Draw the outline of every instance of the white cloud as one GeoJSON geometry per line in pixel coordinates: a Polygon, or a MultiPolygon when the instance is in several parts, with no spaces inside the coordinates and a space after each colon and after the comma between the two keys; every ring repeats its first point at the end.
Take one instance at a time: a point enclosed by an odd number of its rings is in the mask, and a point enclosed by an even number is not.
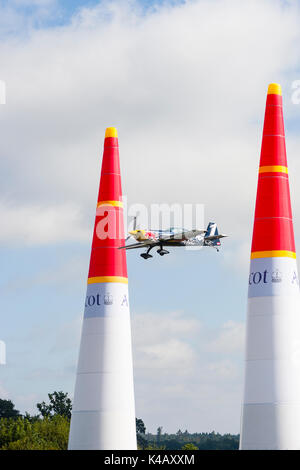
{"type": "Polygon", "coordinates": [[[165,373],[165,371],[176,370],[179,375],[184,374],[185,375],[191,371],[194,365],[195,357],[195,353],[189,343],[190,338],[196,334],[200,327],[199,321],[193,318],[187,318],[183,312],[172,312],[165,314],[152,314],[148,313],[141,315],[133,316],[133,337],[135,349],[135,369],[140,371],[141,375],[148,374],[150,370],[160,373],[165,373]]]}
{"type": "Polygon", "coordinates": [[[225,379],[231,379],[236,377],[239,373],[239,371],[235,364],[228,360],[221,360],[223,361],[214,362],[209,364],[208,367],[209,372],[215,376],[216,378],[225,379]]]}
{"type": "Polygon", "coordinates": [[[82,218],[80,209],[73,204],[65,204],[60,206],[44,207],[41,205],[12,205],[2,202],[0,205],[0,218],[2,222],[0,237],[0,242],[13,243],[19,242],[21,245],[44,244],[68,241],[85,241],[90,239],[90,234],[82,224],[82,218]]]}
{"type": "Polygon", "coordinates": [[[0,383],[0,399],[9,399],[9,393],[4,386],[0,383]]]}
{"type": "Polygon", "coordinates": [[[228,321],[220,328],[216,337],[212,340],[208,346],[208,350],[212,352],[224,354],[237,353],[243,353],[244,349],[245,331],[245,326],[243,323],[239,323],[232,321],[228,321]]]}
{"type": "Polygon", "coordinates": [[[82,314],[73,320],[63,324],[58,329],[55,342],[51,350],[51,354],[58,351],[61,352],[69,351],[71,349],[76,349],[80,342],[80,338],[82,323],[82,314]]]}
{"type": "MultiPolygon", "coordinates": [[[[228,267],[233,268],[247,276],[249,271],[249,265],[250,259],[251,247],[250,238],[246,241],[242,240],[236,241],[230,246],[226,247],[223,253],[223,259],[225,263],[228,267]]],[[[233,238],[236,234],[232,234],[233,238]]]]}
{"type": "Polygon", "coordinates": [[[163,343],[146,346],[140,349],[141,352],[144,353],[146,359],[148,363],[148,368],[177,369],[184,369],[191,366],[194,359],[194,355],[192,350],[190,346],[186,343],[179,341],[175,339],[169,339],[163,343]]]}
{"type": "Polygon", "coordinates": [[[229,321],[219,328],[211,328],[202,323],[195,317],[179,312],[161,312],[157,314],[133,315],[133,334],[134,366],[137,410],[137,414],[145,419],[147,425],[153,432],[159,424],[174,432],[180,427],[186,427],[188,422],[190,431],[208,430],[214,428],[221,432],[238,432],[242,383],[241,365],[243,351],[244,325],[229,321]],[[223,397],[219,397],[221,388],[223,397]]]}
{"type": "MultiPolygon", "coordinates": [[[[299,77],[295,71],[299,62],[299,12],[295,2],[284,8],[280,0],[255,0],[248,2],[233,0],[198,0],[171,8],[166,4],[150,15],[143,15],[133,2],[104,1],[96,8],[82,10],[64,27],[33,30],[32,23],[9,8],[0,11],[0,47],[1,79],[7,83],[7,104],[0,108],[1,199],[0,212],[2,223],[0,241],[27,245],[91,239],[90,229],[97,195],[104,128],[113,125],[118,126],[124,192],[131,202],[199,202],[206,204],[206,217],[215,219],[222,230],[244,246],[232,250],[228,264],[236,256],[244,267],[248,262],[244,257],[250,243],[266,90],[267,83],[280,80],[284,87],[286,116],[299,120],[299,108],[289,104],[290,83],[299,77]],[[17,30],[22,31],[21,37],[3,39],[3,35],[17,30]],[[29,35],[24,39],[24,28],[29,35]]],[[[211,422],[218,431],[238,431],[241,390],[241,369],[238,365],[242,345],[243,325],[231,322],[214,331],[180,312],[164,314],[146,314],[134,319],[134,337],[138,412],[152,428],[165,422],[174,427],[190,422],[195,431],[211,429],[211,422]]],[[[291,171],[294,216],[300,220],[300,200],[293,174],[297,174],[299,138],[290,131],[288,143],[288,155],[291,171]]]]}
{"type": "Polygon", "coordinates": [[[38,411],[36,407],[36,403],[41,402],[41,396],[38,395],[40,394],[34,393],[29,393],[27,394],[18,394],[14,396],[13,396],[12,400],[15,404],[16,402],[16,407],[21,413],[22,414],[26,412],[30,413],[30,414],[34,415],[38,414],[38,411]]]}
{"type": "Polygon", "coordinates": [[[145,341],[153,341],[153,337],[158,342],[164,341],[166,337],[178,336],[183,339],[195,335],[201,326],[199,320],[194,318],[189,317],[187,318],[184,312],[169,312],[167,315],[163,315],[151,313],[145,313],[142,315],[137,315],[134,317],[135,337],[136,344],[142,347],[145,341]]]}
{"type": "MultiPolygon", "coordinates": [[[[256,0],[251,2],[221,1],[194,1],[172,8],[166,5],[144,16],[134,2],[101,2],[97,7],[83,9],[65,27],[34,31],[26,41],[3,41],[0,47],[2,77],[7,83],[7,105],[1,110],[0,121],[3,132],[0,149],[5,158],[2,163],[2,193],[19,203],[32,205],[36,200],[60,207],[67,202],[79,207],[87,214],[94,207],[98,184],[103,135],[106,126],[115,125],[119,128],[124,191],[129,195],[129,202],[203,202],[206,206],[206,217],[216,219],[224,231],[250,240],[261,133],[267,84],[271,81],[282,81],[285,89],[290,89],[291,70],[299,58],[299,11],[292,5],[283,9],[280,1],[256,0]]],[[[293,165],[299,139],[295,138],[297,145],[291,148],[289,158],[293,165]]]]}

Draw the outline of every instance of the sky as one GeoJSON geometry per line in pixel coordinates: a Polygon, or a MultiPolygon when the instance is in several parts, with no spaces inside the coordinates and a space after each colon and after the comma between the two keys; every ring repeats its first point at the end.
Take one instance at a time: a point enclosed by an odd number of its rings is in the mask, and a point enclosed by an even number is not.
{"type": "Polygon", "coordinates": [[[0,0],[0,79],[6,83],[6,105],[0,105],[0,254],[1,258],[0,285],[0,339],[6,343],[8,364],[0,366],[0,397],[12,399],[21,412],[37,412],[35,404],[57,389],[73,395],[88,268],[105,128],[111,126],[118,128],[123,189],[129,204],[174,203],[204,204],[205,224],[212,220],[228,235],[219,253],[211,249],[196,251],[174,249],[170,255],[145,261],[134,251],[127,254],[132,325],[136,412],[152,433],[161,425],[164,433],[176,431],[238,433],[243,389],[243,360],[249,260],[260,148],[267,87],[270,82],[282,83],[286,136],[296,244],[300,243],[300,188],[296,180],[300,170],[299,148],[300,104],[295,97],[295,84],[300,78],[300,11],[298,1],[263,0],[124,1],[0,0]]]}

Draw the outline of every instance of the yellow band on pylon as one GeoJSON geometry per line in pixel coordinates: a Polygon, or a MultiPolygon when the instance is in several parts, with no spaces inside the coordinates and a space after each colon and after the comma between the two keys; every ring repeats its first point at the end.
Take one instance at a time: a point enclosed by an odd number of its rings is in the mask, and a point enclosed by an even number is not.
{"type": "Polygon", "coordinates": [[[280,172],[288,174],[288,169],[286,166],[276,165],[273,165],[269,166],[263,166],[259,168],[259,173],[274,172],[280,172]]]}
{"type": "Polygon", "coordinates": [[[113,127],[109,127],[108,129],[107,127],[105,134],[105,138],[109,137],[113,137],[117,138],[118,136],[117,129],[113,127]]]}
{"type": "Polygon", "coordinates": [[[252,252],[251,255],[251,259],[262,258],[281,257],[287,257],[296,259],[296,253],[291,251],[281,250],[273,250],[269,251],[262,251],[252,252]]]}
{"type": "Polygon", "coordinates": [[[273,94],[282,95],[282,91],[281,86],[280,84],[272,83],[268,86],[268,94],[273,94]]]}
{"type": "Polygon", "coordinates": [[[101,276],[99,277],[94,277],[88,278],[87,283],[88,284],[99,283],[103,283],[112,282],[128,284],[128,278],[119,276],[101,276]]]}
{"type": "Polygon", "coordinates": [[[123,202],[121,201],[99,201],[97,204],[97,208],[101,206],[106,206],[108,205],[112,206],[119,207],[123,208],[123,202]]]}

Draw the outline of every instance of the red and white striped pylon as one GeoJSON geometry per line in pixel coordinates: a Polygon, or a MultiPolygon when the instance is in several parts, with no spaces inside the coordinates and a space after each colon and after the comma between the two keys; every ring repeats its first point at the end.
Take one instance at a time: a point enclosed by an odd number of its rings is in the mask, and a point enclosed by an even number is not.
{"type": "Polygon", "coordinates": [[[125,250],[118,250],[124,243],[123,210],[117,129],[107,127],[105,137],[101,176],[90,262],[83,324],[69,440],[69,449],[102,450],[137,450],[136,435],[130,317],[128,294],[128,282],[125,250]]]}
{"type": "Polygon", "coordinates": [[[246,342],[246,359],[244,393],[244,401],[242,411],[240,449],[300,449],[300,300],[288,175],[283,116],[281,87],[277,84],[270,84],[268,90],[259,171],[251,256],[248,297],[248,306],[246,342]]]}

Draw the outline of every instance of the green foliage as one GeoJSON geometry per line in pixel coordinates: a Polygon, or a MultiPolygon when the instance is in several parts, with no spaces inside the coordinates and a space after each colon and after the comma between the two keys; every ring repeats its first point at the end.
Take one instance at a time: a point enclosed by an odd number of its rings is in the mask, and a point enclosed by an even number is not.
{"type": "Polygon", "coordinates": [[[2,448],[1,450],[60,450],[54,443],[48,442],[38,436],[35,437],[31,436],[30,437],[26,437],[20,440],[9,443],[7,446],[2,448]]]}
{"type": "Polygon", "coordinates": [[[19,411],[14,409],[14,405],[11,400],[6,400],[0,399],[0,418],[12,418],[16,417],[20,415],[19,411]]]}
{"type": "Polygon", "coordinates": [[[39,411],[44,418],[53,416],[58,415],[66,417],[67,419],[71,419],[72,403],[67,393],[63,393],[62,391],[58,392],[54,391],[52,394],[48,394],[49,400],[49,404],[47,404],[43,401],[42,403],[37,403],[37,407],[39,411]]]}
{"type": "Polygon", "coordinates": [[[147,441],[144,436],[138,433],[137,434],[137,444],[139,449],[144,449],[147,445],[147,441]]]}
{"type": "Polygon", "coordinates": [[[3,448],[3,446],[7,445],[11,442],[17,441],[17,440],[25,438],[29,427],[30,423],[26,421],[21,417],[16,418],[18,419],[10,418],[0,418],[0,448],[3,448]]]}
{"type": "Polygon", "coordinates": [[[25,412],[24,418],[28,420],[30,422],[34,422],[39,420],[40,418],[40,416],[38,415],[31,415],[27,412],[25,412]]]}
{"type": "Polygon", "coordinates": [[[136,432],[138,449],[144,449],[147,444],[147,442],[145,438],[146,428],[144,423],[142,419],[140,419],[136,418],[136,432]]]}
{"type": "Polygon", "coordinates": [[[69,420],[63,416],[56,415],[51,418],[40,419],[31,421],[27,418],[9,419],[0,419],[0,450],[66,450],[68,445],[69,427],[69,420]]]}
{"type": "Polygon", "coordinates": [[[146,432],[146,428],[144,423],[142,419],[140,419],[136,418],[136,432],[140,434],[145,434],[146,432]]]}
{"type": "Polygon", "coordinates": [[[163,426],[162,428],[161,426],[157,428],[157,440],[160,440],[162,433],[163,426]]]}
{"type": "Polygon", "coordinates": [[[68,445],[68,441],[70,421],[72,405],[70,400],[64,392],[55,392],[48,395],[50,401],[49,405],[44,402],[36,405],[44,419],[37,415],[31,417],[27,412],[24,417],[20,415],[18,411],[14,409],[13,403],[9,400],[0,400],[0,450],[66,450],[68,445]]]}
{"type": "Polygon", "coordinates": [[[164,450],[167,448],[164,446],[158,446],[154,444],[151,444],[144,448],[144,450],[164,450]]]}
{"type": "MultiPolygon", "coordinates": [[[[49,395],[49,404],[43,402],[36,405],[41,415],[30,416],[27,412],[24,417],[20,415],[18,411],[14,409],[14,404],[9,400],[0,400],[0,450],[66,450],[68,445],[68,441],[71,411],[72,407],[71,402],[66,393],[60,392],[54,392],[49,395]]],[[[142,419],[136,419],[138,449],[153,450],[232,450],[238,449],[239,441],[239,436],[230,434],[222,435],[214,432],[210,433],[198,433],[190,434],[187,430],[183,432],[180,430],[175,434],[162,433],[162,427],[158,427],[156,435],[150,434],[146,434],[146,427],[142,419]]]]}
{"type": "Polygon", "coordinates": [[[184,447],[183,445],[181,449],[184,450],[199,450],[199,448],[193,444],[192,443],[188,443],[184,445],[184,447]]]}
{"type": "MultiPolygon", "coordinates": [[[[237,450],[239,446],[239,435],[232,435],[228,434],[222,435],[214,432],[208,433],[188,433],[188,430],[183,433],[180,429],[176,434],[161,434],[160,437],[159,446],[163,446],[167,450],[181,450],[186,445],[193,445],[199,450],[237,450]]],[[[157,439],[157,435],[148,433],[144,436],[148,443],[146,449],[150,446],[158,447],[157,439]]]]}

